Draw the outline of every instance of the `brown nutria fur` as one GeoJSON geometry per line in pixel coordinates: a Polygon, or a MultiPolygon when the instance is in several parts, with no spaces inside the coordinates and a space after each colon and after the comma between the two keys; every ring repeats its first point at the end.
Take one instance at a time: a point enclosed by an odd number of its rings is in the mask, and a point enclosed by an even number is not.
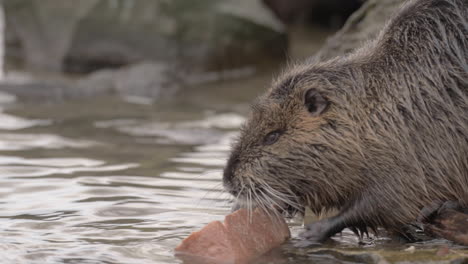
{"type": "Polygon", "coordinates": [[[403,225],[415,220],[421,209],[434,201],[456,201],[468,207],[468,0],[416,0],[407,2],[386,26],[377,38],[350,54],[323,62],[310,61],[289,67],[273,84],[271,89],[253,105],[252,112],[232,150],[223,178],[225,187],[244,206],[291,209],[301,211],[307,206],[316,211],[335,208],[339,210],[338,215],[312,224],[305,236],[314,241],[322,241],[344,228],[381,227],[401,233],[403,225]]]}

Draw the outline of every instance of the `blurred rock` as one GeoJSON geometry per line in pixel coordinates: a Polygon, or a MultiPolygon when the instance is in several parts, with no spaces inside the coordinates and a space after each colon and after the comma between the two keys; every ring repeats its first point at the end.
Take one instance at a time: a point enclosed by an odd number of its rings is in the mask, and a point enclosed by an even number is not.
{"type": "Polygon", "coordinates": [[[290,0],[286,1],[282,0],[262,0],[275,14],[281,21],[287,24],[292,24],[299,21],[308,22],[337,29],[342,26],[345,20],[355,11],[360,7],[364,0],[290,0]]]}
{"type": "Polygon", "coordinates": [[[109,87],[101,86],[88,87],[79,89],[77,89],[76,84],[67,79],[32,79],[24,82],[0,82],[0,89],[1,91],[10,93],[16,96],[19,100],[24,102],[45,103],[51,103],[62,102],[68,100],[82,99],[85,98],[108,95],[112,93],[109,87]]]}
{"type": "Polygon", "coordinates": [[[351,16],[346,22],[342,29],[333,36],[328,39],[326,43],[316,56],[318,58],[323,59],[327,59],[348,53],[363,44],[367,40],[374,38],[383,27],[394,12],[402,5],[405,0],[367,0],[360,9],[355,12],[351,16]]]}
{"type": "Polygon", "coordinates": [[[299,18],[303,16],[307,9],[309,10],[313,2],[309,0],[292,0],[288,1],[278,0],[262,0],[274,13],[282,22],[286,24],[290,24],[294,22],[299,18]]]}
{"type": "Polygon", "coordinates": [[[260,1],[242,0],[200,0],[196,1],[176,0],[91,0],[73,1],[51,0],[7,0],[5,4],[9,34],[15,34],[20,46],[9,46],[7,52],[15,53],[15,49],[22,49],[22,59],[31,69],[52,71],[65,70],[71,72],[90,72],[98,69],[121,66],[146,60],[150,60],[178,62],[180,67],[187,69],[223,69],[255,64],[266,58],[284,58],[287,40],[282,25],[269,10],[262,6],[260,1]]]}
{"type": "Polygon", "coordinates": [[[50,77],[46,76],[19,81],[7,81],[0,83],[0,90],[16,95],[21,101],[31,101],[39,103],[46,102],[59,102],[86,98],[114,94],[124,97],[142,97],[151,100],[164,99],[168,98],[176,92],[181,82],[171,77],[170,69],[167,65],[154,62],[144,62],[131,65],[114,70],[110,69],[97,71],[81,78],[76,79],[62,78],[59,76],[50,77]]]}
{"type": "Polygon", "coordinates": [[[77,84],[79,90],[94,90],[97,86],[102,90],[107,90],[122,96],[132,96],[147,97],[156,99],[167,98],[174,94],[178,88],[178,83],[170,73],[170,69],[167,65],[153,62],[144,62],[114,70],[103,70],[97,71],[82,79],[77,84]]]}
{"type": "Polygon", "coordinates": [[[157,100],[171,99],[181,87],[211,83],[223,80],[238,79],[253,75],[256,71],[250,67],[214,72],[190,73],[180,70],[175,74],[176,68],[164,62],[144,61],[115,69],[102,69],[80,77],[71,78],[66,75],[54,73],[44,74],[14,74],[9,72],[5,79],[0,82],[0,96],[2,91],[17,96],[19,100],[40,103],[45,103],[61,102],[69,100],[84,99],[98,96],[117,95],[129,102],[143,104],[150,104],[157,100]]]}
{"type": "Polygon", "coordinates": [[[35,69],[44,69],[56,71],[61,70],[62,62],[64,57],[70,46],[75,28],[80,20],[99,0],[64,1],[56,0],[43,0],[39,1],[29,0],[9,0],[3,2],[5,8],[7,21],[7,30],[13,30],[17,37],[21,42],[24,60],[28,68],[35,69]]]}

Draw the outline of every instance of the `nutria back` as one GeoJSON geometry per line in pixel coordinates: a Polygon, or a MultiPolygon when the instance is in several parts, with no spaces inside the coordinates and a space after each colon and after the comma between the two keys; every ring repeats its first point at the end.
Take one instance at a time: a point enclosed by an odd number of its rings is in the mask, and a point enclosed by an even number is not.
{"type": "Polygon", "coordinates": [[[401,226],[414,220],[422,208],[433,201],[456,201],[468,207],[468,0],[417,0],[408,2],[392,19],[377,38],[348,55],[323,62],[308,61],[290,66],[274,81],[269,90],[254,103],[251,114],[234,146],[224,173],[224,185],[242,205],[287,209],[293,212],[309,207],[315,211],[334,208],[339,210],[340,227],[365,226],[380,226],[399,231],[401,226]]]}

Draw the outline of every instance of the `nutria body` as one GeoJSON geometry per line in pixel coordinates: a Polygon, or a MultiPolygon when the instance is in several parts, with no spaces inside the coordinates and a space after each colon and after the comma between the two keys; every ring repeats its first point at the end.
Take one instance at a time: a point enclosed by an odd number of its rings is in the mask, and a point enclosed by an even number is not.
{"type": "Polygon", "coordinates": [[[234,146],[224,173],[224,186],[245,206],[291,209],[299,211],[308,206],[314,211],[333,208],[340,210],[337,216],[319,221],[311,226],[307,236],[313,241],[321,241],[346,227],[383,227],[400,233],[403,225],[415,220],[421,209],[434,201],[456,201],[468,207],[468,0],[418,0],[408,2],[394,17],[376,39],[350,54],[324,62],[308,62],[291,66],[273,84],[271,89],[257,100],[237,142],[234,146]]]}

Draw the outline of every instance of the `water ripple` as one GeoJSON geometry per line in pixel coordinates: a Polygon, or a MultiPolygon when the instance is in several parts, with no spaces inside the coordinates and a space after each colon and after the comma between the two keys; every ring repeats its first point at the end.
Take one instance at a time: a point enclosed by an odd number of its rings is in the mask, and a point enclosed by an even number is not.
{"type": "Polygon", "coordinates": [[[39,148],[48,149],[71,148],[85,148],[90,147],[97,144],[96,142],[84,140],[69,139],[64,137],[59,136],[50,134],[29,134],[7,133],[0,133],[0,151],[10,151],[25,150],[39,148]]]}
{"type": "Polygon", "coordinates": [[[52,168],[48,167],[34,166],[0,166],[0,175],[3,177],[38,177],[57,174],[71,174],[79,172],[98,172],[115,171],[138,167],[140,165],[133,163],[129,163],[127,164],[123,164],[103,166],[85,167],[80,167],[52,168]]]}
{"type": "Polygon", "coordinates": [[[3,130],[17,130],[41,125],[42,126],[51,124],[51,120],[32,120],[18,117],[3,113],[0,112],[0,129],[3,130]]]}

